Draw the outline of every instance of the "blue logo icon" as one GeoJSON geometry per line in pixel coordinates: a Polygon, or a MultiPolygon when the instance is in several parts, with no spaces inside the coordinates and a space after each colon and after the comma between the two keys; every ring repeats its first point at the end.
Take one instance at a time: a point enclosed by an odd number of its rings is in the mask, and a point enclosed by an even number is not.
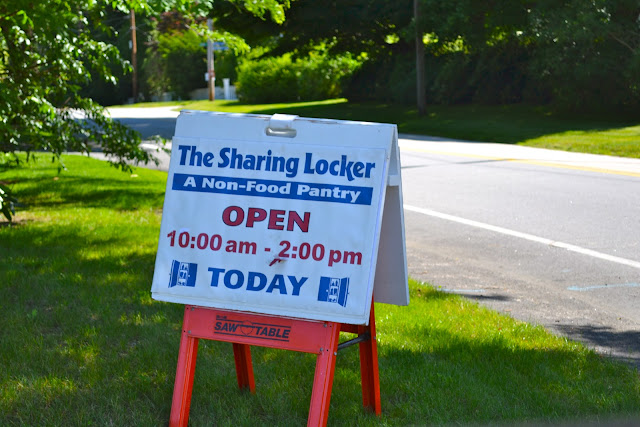
{"type": "Polygon", "coordinates": [[[349,282],[349,278],[334,278],[322,276],[321,275],[318,296],[318,301],[321,301],[338,304],[346,308],[348,294],[349,282]]]}
{"type": "Polygon", "coordinates": [[[170,275],[169,288],[176,286],[195,287],[195,283],[197,274],[197,264],[195,263],[179,262],[181,261],[173,260],[170,275]]]}

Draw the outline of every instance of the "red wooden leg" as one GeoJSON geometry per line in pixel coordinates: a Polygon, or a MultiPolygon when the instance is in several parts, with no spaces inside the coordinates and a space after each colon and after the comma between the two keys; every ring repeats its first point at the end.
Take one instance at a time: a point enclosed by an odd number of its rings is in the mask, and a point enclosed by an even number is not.
{"type": "MultiPolygon", "coordinates": [[[[186,427],[188,423],[190,404],[197,356],[198,344],[198,338],[190,337],[184,329],[181,337],[175,382],[172,403],[169,426],[174,427],[186,427]]],[[[187,314],[184,315],[186,320],[187,314]]]]}
{"type": "Polygon", "coordinates": [[[372,410],[377,415],[381,415],[381,405],[377,347],[374,308],[372,303],[369,324],[368,326],[358,326],[358,335],[369,331],[370,339],[359,344],[361,375],[363,402],[363,406],[372,410]]]}
{"type": "Polygon", "coordinates": [[[233,348],[238,384],[241,389],[248,388],[251,393],[255,393],[255,382],[251,357],[250,346],[246,344],[233,343],[233,348]]]}
{"type": "Polygon", "coordinates": [[[321,351],[317,358],[315,374],[307,426],[326,426],[328,417],[331,393],[332,388],[340,329],[340,325],[333,322],[327,322],[327,328],[331,328],[326,335],[321,351]]]}

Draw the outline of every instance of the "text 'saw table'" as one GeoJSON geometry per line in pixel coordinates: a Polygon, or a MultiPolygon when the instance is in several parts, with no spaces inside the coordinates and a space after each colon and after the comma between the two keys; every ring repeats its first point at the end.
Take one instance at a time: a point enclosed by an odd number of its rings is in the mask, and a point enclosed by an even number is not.
{"type": "Polygon", "coordinates": [[[170,420],[171,425],[187,425],[199,338],[232,342],[239,386],[255,390],[250,345],[256,345],[318,354],[308,420],[309,425],[326,425],[340,331],[358,334],[358,338],[339,346],[359,342],[364,406],[379,414],[381,410],[373,301],[401,305],[409,304],[399,154],[396,125],[301,118],[288,115],[265,116],[183,111],[178,118],[172,148],[152,291],[153,299],[185,304],[185,310],[170,420]]]}

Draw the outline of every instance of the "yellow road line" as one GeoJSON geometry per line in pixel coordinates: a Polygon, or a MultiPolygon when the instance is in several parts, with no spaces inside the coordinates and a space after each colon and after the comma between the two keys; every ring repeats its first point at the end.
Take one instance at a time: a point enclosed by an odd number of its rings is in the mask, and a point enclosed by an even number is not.
{"type": "Polygon", "coordinates": [[[610,174],[635,177],[640,177],[640,173],[636,172],[618,170],[586,166],[571,165],[540,160],[534,160],[507,158],[482,155],[471,153],[450,152],[417,148],[411,148],[400,146],[401,150],[415,152],[419,152],[458,157],[464,157],[475,158],[498,161],[503,161],[541,166],[583,171],[610,174]]]}

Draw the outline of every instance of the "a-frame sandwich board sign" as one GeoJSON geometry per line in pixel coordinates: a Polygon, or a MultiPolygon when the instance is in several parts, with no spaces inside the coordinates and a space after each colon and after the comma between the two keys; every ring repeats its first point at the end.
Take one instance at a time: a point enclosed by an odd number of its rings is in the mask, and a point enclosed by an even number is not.
{"type": "MultiPolygon", "coordinates": [[[[334,330],[349,329],[346,325],[369,325],[373,301],[402,305],[408,304],[408,291],[399,156],[396,125],[305,118],[283,115],[265,116],[183,111],[178,118],[171,156],[152,291],[153,299],[185,304],[197,310],[214,309],[224,325],[221,310],[230,313],[240,312],[280,319],[292,318],[322,324],[335,324],[334,330]]],[[[245,324],[245,319],[232,324],[248,335],[268,334],[257,338],[274,343],[266,329],[245,324]]]]}

